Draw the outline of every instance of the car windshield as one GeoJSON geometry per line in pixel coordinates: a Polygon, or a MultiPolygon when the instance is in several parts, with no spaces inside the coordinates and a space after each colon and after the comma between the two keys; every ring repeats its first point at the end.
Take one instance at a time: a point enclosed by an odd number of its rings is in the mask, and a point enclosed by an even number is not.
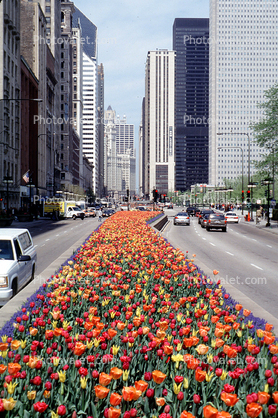
{"type": "Polygon", "coordinates": [[[14,258],[13,254],[12,245],[10,240],[0,240],[0,259],[9,260],[13,260],[14,258]]]}
{"type": "Polygon", "coordinates": [[[80,211],[81,209],[77,207],[72,207],[72,210],[76,211],[80,211]]]}
{"type": "Polygon", "coordinates": [[[224,215],[220,214],[210,214],[210,219],[224,219],[224,215]]]}
{"type": "Polygon", "coordinates": [[[187,212],[181,212],[176,215],[177,216],[188,216],[187,212]]]}

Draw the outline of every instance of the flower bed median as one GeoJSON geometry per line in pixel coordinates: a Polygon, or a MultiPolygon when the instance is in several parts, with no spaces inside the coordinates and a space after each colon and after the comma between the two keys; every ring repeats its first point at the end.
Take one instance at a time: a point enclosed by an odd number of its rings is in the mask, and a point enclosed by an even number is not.
{"type": "Polygon", "coordinates": [[[277,383],[278,367],[278,346],[270,324],[254,319],[251,313],[232,300],[219,285],[202,274],[191,260],[186,260],[180,250],[175,249],[146,224],[150,214],[142,212],[119,212],[107,220],[95,231],[81,248],[17,315],[13,329],[7,325],[0,334],[0,417],[90,418],[149,417],[172,418],[277,417],[278,389],[277,383]]]}

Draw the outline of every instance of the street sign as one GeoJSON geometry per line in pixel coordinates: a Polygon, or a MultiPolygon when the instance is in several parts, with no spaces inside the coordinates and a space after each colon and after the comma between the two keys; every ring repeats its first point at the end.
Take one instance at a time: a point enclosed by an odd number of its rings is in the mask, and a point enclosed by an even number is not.
{"type": "Polygon", "coordinates": [[[247,203],[246,206],[248,209],[251,208],[251,203],[247,203]]]}
{"type": "Polygon", "coordinates": [[[271,206],[275,207],[276,203],[276,200],[274,199],[272,199],[270,203],[271,203],[271,206]]]}

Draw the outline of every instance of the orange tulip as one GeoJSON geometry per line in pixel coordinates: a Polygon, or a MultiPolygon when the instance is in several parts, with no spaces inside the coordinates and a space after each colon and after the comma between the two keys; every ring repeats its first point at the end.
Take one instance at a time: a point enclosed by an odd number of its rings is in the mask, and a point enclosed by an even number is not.
{"type": "Polygon", "coordinates": [[[122,396],[117,393],[112,393],[110,399],[110,403],[112,406],[116,406],[120,404],[122,400],[122,396]]]}
{"type": "Polygon", "coordinates": [[[212,316],[211,319],[212,324],[213,323],[217,323],[219,321],[219,317],[217,316],[212,316]]]}
{"type": "Polygon", "coordinates": [[[264,336],[263,342],[268,345],[273,344],[275,340],[275,336],[264,336]]]}
{"type": "Polygon", "coordinates": [[[220,398],[221,396],[221,400],[228,406],[233,406],[239,401],[239,397],[238,399],[237,394],[231,394],[224,392],[222,392],[220,398]]]}
{"type": "Polygon", "coordinates": [[[166,402],[165,398],[161,397],[162,398],[156,398],[156,404],[159,406],[164,406],[166,402]]]}
{"type": "Polygon", "coordinates": [[[135,381],[135,387],[136,389],[141,391],[142,393],[145,392],[148,387],[148,383],[142,380],[138,380],[140,381],[135,381]]]}
{"type": "Polygon", "coordinates": [[[240,304],[236,304],[235,307],[236,310],[239,311],[242,309],[242,305],[240,304]]]}
{"type": "Polygon", "coordinates": [[[271,331],[273,329],[273,325],[268,323],[265,325],[265,330],[267,331],[271,331]]]}
{"type": "Polygon", "coordinates": [[[31,369],[35,369],[35,368],[37,365],[39,361],[39,358],[35,357],[30,357],[29,360],[28,365],[31,369]]]}
{"type": "Polygon", "coordinates": [[[232,418],[231,414],[227,413],[229,412],[223,411],[219,411],[216,418],[232,418]]]}
{"type": "Polygon", "coordinates": [[[123,330],[125,327],[126,326],[125,323],[121,322],[118,322],[117,325],[118,330],[123,330]]]}
{"type": "Polygon", "coordinates": [[[0,375],[3,374],[6,370],[7,368],[8,367],[3,364],[0,364],[0,375]]]}
{"type": "Polygon", "coordinates": [[[108,330],[108,334],[110,338],[112,338],[116,336],[117,335],[117,331],[113,329],[109,328],[108,330]]]}
{"type": "Polygon", "coordinates": [[[110,383],[112,379],[112,376],[109,375],[103,372],[101,372],[99,376],[99,381],[100,385],[104,386],[108,386],[110,383]]]}
{"type": "Polygon", "coordinates": [[[61,335],[62,335],[63,329],[61,328],[56,328],[53,330],[53,334],[57,337],[61,335]]]}
{"type": "Polygon", "coordinates": [[[184,338],[183,340],[183,343],[184,347],[192,347],[193,345],[193,341],[192,337],[188,338],[184,338]]]}
{"type": "Polygon", "coordinates": [[[258,392],[258,401],[261,405],[266,404],[267,404],[270,398],[270,395],[266,392],[258,392]]]}
{"type": "Polygon", "coordinates": [[[204,406],[203,410],[203,414],[204,418],[217,418],[218,410],[210,405],[205,405],[207,406],[204,406]]]}
{"type": "Polygon", "coordinates": [[[225,341],[219,338],[216,338],[215,342],[215,346],[218,348],[223,346],[225,342],[225,341]]]}
{"type": "Polygon", "coordinates": [[[96,396],[100,399],[102,399],[106,398],[110,390],[110,389],[107,388],[100,385],[98,385],[94,387],[96,396]]]}
{"type": "Polygon", "coordinates": [[[30,335],[34,336],[38,333],[38,329],[36,328],[30,327],[29,329],[30,335]]]}
{"type": "Polygon", "coordinates": [[[251,418],[255,418],[259,416],[263,408],[262,407],[262,406],[257,403],[249,403],[251,404],[247,404],[246,408],[246,412],[249,417],[251,418]]]}
{"type": "Polygon", "coordinates": [[[142,394],[143,393],[139,390],[135,390],[135,392],[133,396],[133,400],[135,400],[135,401],[139,399],[139,398],[142,394]]]}
{"type": "Polygon", "coordinates": [[[110,407],[108,410],[108,418],[119,418],[121,415],[121,409],[117,409],[117,408],[110,407]]]}
{"type": "Polygon", "coordinates": [[[278,404],[278,391],[272,393],[272,397],[274,401],[274,403],[278,404]]]}
{"type": "Polygon", "coordinates": [[[191,412],[183,411],[180,416],[180,418],[195,418],[195,416],[190,413],[191,412]]]}
{"type": "Polygon", "coordinates": [[[246,318],[247,317],[251,314],[251,311],[246,309],[243,310],[243,314],[246,318]]]}
{"type": "Polygon", "coordinates": [[[1,342],[0,345],[0,351],[4,351],[8,350],[8,345],[9,347],[8,343],[5,343],[1,342]]]}
{"type": "Polygon", "coordinates": [[[100,336],[101,330],[95,329],[94,329],[93,328],[92,333],[93,338],[98,338],[99,334],[100,336]]]}
{"type": "Polygon", "coordinates": [[[116,367],[112,368],[111,368],[110,372],[110,376],[115,380],[119,379],[122,376],[123,372],[122,370],[116,367]]]}
{"type": "Polygon", "coordinates": [[[21,370],[21,365],[17,363],[9,363],[8,366],[8,372],[10,375],[14,375],[15,374],[21,370]]]}
{"type": "Polygon", "coordinates": [[[161,371],[156,370],[152,372],[152,377],[155,383],[160,384],[164,381],[167,375],[161,372],[161,371]]]}
{"type": "Polygon", "coordinates": [[[17,340],[13,340],[11,343],[11,348],[12,350],[16,350],[21,346],[21,342],[17,340]]]}
{"type": "Polygon", "coordinates": [[[206,372],[205,370],[197,369],[195,371],[195,380],[199,382],[203,382],[205,380],[206,376],[206,372]]]}
{"type": "Polygon", "coordinates": [[[167,345],[163,347],[163,350],[166,355],[171,355],[173,352],[173,346],[167,346],[167,345]]]}
{"type": "Polygon", "coordinates": [[[234,349],[231,347],[227,345],[224,345],[223,350],[223,351],[229,358],[233,358],[237,357],[237,353],[236,349],[234,349]]]}
{"type": "Polygon", "coordinates": [[[86,349],[86,345],[85,345],[79,341],[77,341],[74,350],[74,354],[79,356],[83,354],[84,353],[86,349]]]}
{"type": "Polygon", "coordinates": [[[122,391],[123,397],[125,401],[132,401],[136,395],[136,389],[134,387],[130,386],[131,387],[123,387],[122,391]]]}
{"type": "MultiPolygon", "coordinates": [[[[187,362],[185,359],[185,361],[187,364],[187,368],[191,370],[196,370],[200,363],[200,361],[192,356],[187,362]]],[[[187,355],[184,356],[187,357],[187,355]]]]}
{"type": "Polygon", "coordinates": [[[209,349],[209,347],[204,344],[199,344],[196,349],[196,351],[197,351],[199,355],[203,355],[207,353],[209,349]]]}
{"type": "Polygon", "coordinates": [[[276,345],[270,345],[269,348],[270,353],[273,354],[278,354],[278,346],[276,345]]]}

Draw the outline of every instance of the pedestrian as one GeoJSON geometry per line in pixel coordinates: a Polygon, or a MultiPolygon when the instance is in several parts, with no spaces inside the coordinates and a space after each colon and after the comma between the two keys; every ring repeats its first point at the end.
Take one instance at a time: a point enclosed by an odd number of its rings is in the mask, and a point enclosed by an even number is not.
{"type": "Polygon", "coordinates": [[[98,219],[100,223],[102,219],[102,212],[101,207],[98,211],[98,219]]]}

